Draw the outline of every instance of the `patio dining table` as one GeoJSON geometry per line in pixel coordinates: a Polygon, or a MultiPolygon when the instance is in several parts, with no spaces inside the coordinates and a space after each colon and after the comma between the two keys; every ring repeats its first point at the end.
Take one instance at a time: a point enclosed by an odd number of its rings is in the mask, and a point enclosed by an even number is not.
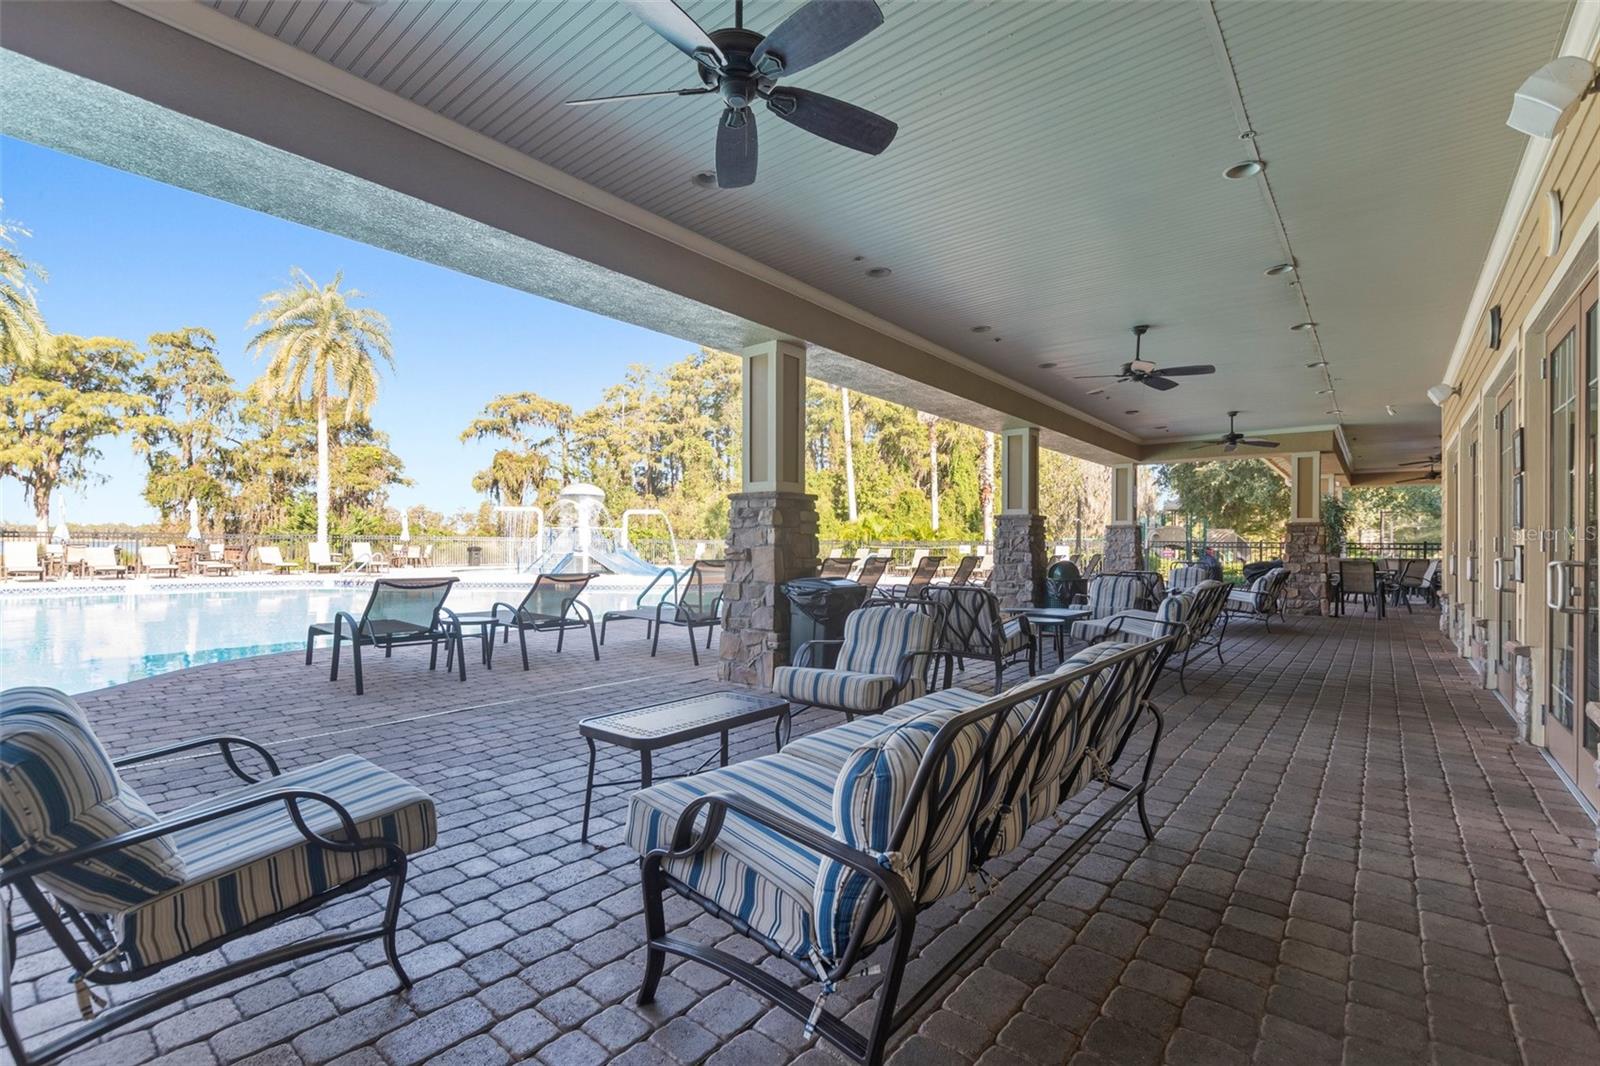
{"type": "Polygon", "coordinates": [[[1089,617],[1089,608],[1085,606],[1071,606],[1067,607],[1032,607],[1022,608],[1012,613],[1028,618],[1030,624],[1043,631],[1048,631],[1052,634],[1058,663],[1064,660],[1064,653],[1066,642],[1066,635],[1071,623],[1089,617]]]}

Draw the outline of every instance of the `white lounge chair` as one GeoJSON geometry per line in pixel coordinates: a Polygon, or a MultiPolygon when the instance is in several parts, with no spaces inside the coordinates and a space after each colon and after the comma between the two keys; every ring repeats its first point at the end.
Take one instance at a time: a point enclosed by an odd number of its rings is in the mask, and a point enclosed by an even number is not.
{"type": "Polygon", "coordinates": [[[261,566],[269,569],[276,573],[285,573],[298,572],[300,568],[297,564],[288,562],[283,559],[280,548],[275,545],[259,545],[255,548],[258,562],[261,566]]]}
{"type": "Polygon", "coordinates": [[[177,577],[179,569],[173,557],[171,549],[168,545],[155,545],[151,546],[141,546],[138,550],[141,571],[147,574],[164,574],[171,577],[177,577]]]}
{"type": "Polygon", "coordinates": [[[340,565],[326,542],[312,542],[308,547],[308,562],[313,572],[320,572],[325,569],[337,571],[340,565]]]}
{"type": "Polygon", "coordinates": [[[381,573],[389,567],[387,561],[380,553],[376,552],[370,542],[351,542],[351,559],[347,566],[352,569],[376,573],[381,573]]]}
{"type": "Polygon", "coordinates": [[[30,576],[42,582],[45,575],[44,567],[39,562],[39,546],[37,541],[29,540],[8,540],[4,542],[3,561],[6,578],[18,578],[30,576]]]}
{"type": "Polygon", "coordinates": [[[126,578],[127,568],[119,563],[114,546],[92,546],[85,549],[84,564],[87,575],[94,577],[112,576],[118,578],[126,578]]]}
{"type": "Polygon", "coordinates": [[[234,564],[226,560],[225,544],[220,543],[213,543],[208,545],[208,557],[198,560],[197,565],[201,573],[222,576],[231,575],[235,569],[234,564]]]}

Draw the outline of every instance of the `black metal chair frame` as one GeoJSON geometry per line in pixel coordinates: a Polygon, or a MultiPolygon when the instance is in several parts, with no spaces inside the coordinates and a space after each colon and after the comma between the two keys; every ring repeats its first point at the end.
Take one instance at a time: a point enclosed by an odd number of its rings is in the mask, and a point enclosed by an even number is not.
{"type": "Polygon", "coordinates": [[[854,560],[842,557],[831,557],[821,561],[819,565],[818,576],[824,578],[847,579],[854,565],[854,560]]]}
{"type": "Polygon", "coordinates": [[[710,607],[705,610],[684,607],[685,602],[695,584],[702,581],[703,568],[715,565],[725,569],[726,563],[720,560],[698,560],[676,580],[677,598],[670,603],[665,597],[652,608],[639,608],[607,612],[602,616],[599,643],[604,645],[608,623],[623,620],[641,620],[647,623],[647,635],[651,640],[651,658],[656,656],[661,628],[668,625],[688,628],[693,664],[699,666],[695,632],[698,627],[706,627],[706,649],[710,649],[715,629],[722,622],[723,594],[720,587],[710,607]],[[663,611],[671,611],[670,615],[663,617],[663,611]]]}
{"type": "Polygon", "coordinates": [[[875,591],[880,580],[886,572],[890,558],[886,555],[869,555],[862,563],[860,571],[854,580],[858,584],[875,591]]]}
{"type": "Polygon", "coordinates": [[[1281,619],[1285,619],[1282,591],[1289,578],[1288,570],[1283,570],[1282,575],[1261,591],[1252,592],[1247,588],[1243,591],[1254,598],[1256,605],[1254,610],[1245,610],[1236,606],[1230,601],[1225,602],[1224,609],[1229,616],[1237,616],[1247,618],[1260,618],[1267,632],[1270,633],[1270,619],[1276,613],[1281,619]]]}
{"type": "MultiPolygon", "coordinates": [[[[1214,648],[1220,664],[1226,664],[1222,652],[1222,642],[1226,632],[1227,623],[1225,606],[1233,585],[1225,584],[1203,591],[1214,599],[1209,603],[1200,603],[1197,596],[1191,619],[1183,623],[1182,655],[1178,662],[1178,675],[1181,691],[1187,695],[1186,669],[1195,648],[1214,648]]],[[[1096,638],[1096,642],[1115,639],[1148,639],[1142,634],[1124,633],[1121,626],[1126,615],[1118,614],[1106,620],[1107,628],[1103,634],[1096,638]]],[[[1172,658],[1177,652],[1176,647],[1164,665],[1170,668],[1172,658]]],[[[1180,591],[1194,594],[1201,591],[1195,588],[1180,591]]]]}
{"type": "Polygon", "coordinates": [[[1159,571],[1147,570],[1126,570],[1117,572],[1117,576],[1135,577],[1139,580],[1144,590],[1141,609],[1153,609],[1165,596],[1165,579],[1159,571]]]}
{"type": "Polygon", "coordinates": [[[338,679],[340,642],[348,640],[351,646],[357,696],[364,693],[361,646],[383,647],[386,659],[391,657],[395,647],[430,644],[430,671],[436,669],[438,644],[443,641],[447,648],[446,670],[457,669],[462,683],[466,680],[464,640],[460,624],[454,612],[442,606],[443,600],[458,579],[454,577],[439,578],[377,578],[359,622],[351,612],[339,611],[332,623],[316,623],[307,628],[305,664],[309,666],[313,661],[314,638],[330,634],[333,638],[330,682],[338,679]],[[426,628],[402,621],[370,620],[369,616],[383,586],[407,588],[441,587],[440,604],[435,608],[432,625],[426,628]]]}
{"type": "Polygon", "coordinates": [[[988,860],[1002,822],[1041,753],[1055,742],[1086,740],[1079,759],[1061,779],[1070,784],[1088,766],[1105,787],[1124,794],[1039,871],[916,990],[903,997],[901,990],[920,909],[901,875],[873,854],[857,850],[751,798],[723,791],[696,798],[679,814],[671,844],[644,855],[641,875],[647,940],[645,969],[637,1003],[652,1003],[669,954],[697,961],[745,985],[801,1021],[853,1061],[879,1066],[887,1044],[1048,881],[1134,805],[1148,841],[1155,838],[1144,803],[1164,727],[1160,711],[1149,700],[1150,691],[1175,637],[1144,643],[1086,667],[1034,681],[951,718],[939,731],[922,760],[891,837],[889,852],[899,854],[913,822],[922,814],[927,826],[920,850],[903,854],[908,867],[925,870],[938,829],[975,776],[980,798],[965,829],[975,870],[988,860]],[[716,840],[730,810],[849,868],[871,881],[864,907],[842,954],[828,970],[794,960],[756,935],[746,924],[665,871],[664,862],[702,855],[716,840]],[[664,901],[668,887],[792,964],[810,981],[820,982],[824,993],[814,1000],[758,964],[703,943],[667,934],[664,901]],[[870,1031],[864,1034],[824,1007],[826,995],[878,946],[865,941],[870,920],[883,905],[894,915],[886,963],[865,973],[879,977],[876,1011],[870,1031]],[[1023,727],[1003,751],[998,746],[999,728],[989,728],[979,752],[940,798],[932,786],[952,745],[969,726],[1000,717],[1027,700],[1037,700],[1023,727]],[[1111,771],[1147,713],[1155,727],[1137,782],[1113,777],[1111,771]],[[977,813],[991,807],[993,816],[976,825],[977,813]],[[1108,760],[1091,754],[1108,748],[1108,760]],[[996,768],[1009,767],[1004,781],[996,768]]]}
{"type": "MultiPolygon", "coordinates": [[[[358,837],[355,821],[345,807],[329,795],[305,788],[278,788],[184,816],[159,819],[157,823],[63,853],[0,871],[0,889],[14,889],[33,912],[34,921],[22,928],[9,925],[0,953],[0,1023],[6,1045],[18,1066],[40,1066],[55,1061],[112,1030],[193,995],[263,969],[325,951],[347,948],[381,937],[386,957],[404,990],[412,984],[401,963],[395,941],[408,863],[404,850],[388,840],[358,837]],[[116,948],[106,916],[85,913],[49,896],[34,879],[44,873],[250,809],[281,803],[309,845],[339,852],[383,851],[387,863],[304,901],[158,964],[137,968],[119,962],[97,963],[116,948]],[[124,984],[144,979],[172,966],[366,888],[379,881],[390,882],[383,919],[380,925],[317,935],[226,964],[214,970],[165,985],[140,998],[121,1003],[90,1018],[90,985],[124,984]],[[86,1023],[27,1052],[11,1010],[10,977],[20,935],[43,930],[70,965],[86,1023]],[[300,802],[325,805],[338,817],[342,839],[333,839],[308,827],[301,813],[300,802]]],[[[282,772],[265,747],[240,736],[223,735],[189,740],[113,761],[118,769],[205,748],[219,748],[229,769],[248,785],[263,781],[244,770],[234,755],[235,747],[256,753],[266,763],[268,781],[282,772]]]]}
{"type": "Polygon", "coordinates": [[[943,584],[948,587],[962,587],[967,585],[980,560],[978,556],[969,554],[963,557],[957,564],[949,580],[943,584]]]}
{"type": "Polygon", "coordinates": [[[927,555],[920,559],[903,586],[883,586],[875,584],[867,605],[899,604],[913,602],[921,598],[923,592],[932,585],[934,578],[944,561],[944,556],[927,555]]]}
{"type": "MultiPolygon", "coordinates": [[[[568,629],[585,629],[589,631],[594,660],[599,661],[599,645],[592,610],[578,598],[597,573],[579,574],[540,574],[519,606],[497,601],[490,610],[495,615],[495,626],[504,630],[503,641],[508,643],[511,630],[518,632],[523,670],[528,671],[529,663],[526,633],[530,630],[537,632],[557,631],[557,654],[563,650],[564,634],[568,629]],[[527,610],[525,606],[547,584],[566,587],[570,595],[562,599],[560,614],[553,615],[527,610]]],[[[492,635],[485,655],[492,660],[492,635]]]]}
{"type": "MultiPolygon", "coordinates": [[[[791,704],[791,718],[812,707],[841,712],[851,722],[856,716],[881,713],[896,704],[908,685],[918,676],[919,660],[929,660],[921,666],[922,675],[929,692],[938,689],[938,665],[942,661],[944,665],[944,688],[949,688],[953,680],[954,654],[937,646],[943,630],[942,609],[927,603],[876,605],[931,612],[934,618],[934,648],[902,654],[896,668],[894,684],[877,707],[867,710],[856,710],[824,704],[791,704]]],[[[804,642],[795,650],[791,665],[801,668],[813,668],[818,653],[829,648],[842,648],[844,641],[840,639],[818,639],[804,642]]],[[[874,605],[868,604],[858,609],[873,609],[874,605]]]]}
{"type": "Polygon", "coordinates": [[[1003,677],[1006,666],[1019,662],[1027,662],[1030,676],[1038,670],[1038,638],[1027,618],[1019,615],[1027,641],[1023,647],[1009,654],[1002,652],[1004,622],[1011,617],[1000,611],[997,598],[992,592],[979,586],[933,586],[923,592],[923,600],[939,608],[943,615],[941,645],[955,656],[960,669],[965,670],[965,659],[971,658],[992,663],[994,671],[994,690],[997,694],[1003,687],[1003,677]],[[982,617],[988,615],[988,646],[977,643],[983,632],[982,617]]]}
{"type": "Polygon", "coordinates": [[[1341,603],[1348,602],[1351,597],[1361,597],[1364,612],[1375,609],[1380,618],[1385,616],[1385,601],[1390,589],[1379,571],[1377,561],[1369,559],[1340,559],[1338,563],[1339,582],[1337,587],[1341,603]],[[1355,572],[1368,571],[1371,576],[1371,588],[1351,588],[1346,571],[1355,572]]]}

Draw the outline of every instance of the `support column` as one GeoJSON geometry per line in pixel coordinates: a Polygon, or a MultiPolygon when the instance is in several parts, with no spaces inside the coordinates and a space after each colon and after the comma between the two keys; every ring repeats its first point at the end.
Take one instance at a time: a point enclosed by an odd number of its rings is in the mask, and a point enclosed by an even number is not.
{"type": "Polygon", "coordinates": [[[787,581],[815,573],[818,562],[817,517],[814,497],[804,491],[804,406],[806,386],[805,345],[794,341],[773,341],[743,351],[743,437],[741,491],[730,497],[725,613],[720,648],[719,677],[724,681],[753,686],[770,686],[775,668],[788,660],[789,617],[778,586],[787,581]]]}
{"type": "Polygon", "coordinates": [[[1004,608],[1035,606],[1047,563],[1044,516],[1039,512],[1038,464],[1039,460],[1039,431],[1035,426],[1005,429],[1001,435],[1001,513],[997,516],[994,537],[994,565],[988,585],[1004,608]]]}
{"type": "Polygon", "coordinates": [[[1328,555],[1321,511],[1321,453],[1294,453],[1290,457],[1290,518],[1287,524],[1284,564],[1291,574],[1283,592],[1285,613],[1315,614],[1328,612],[1326,578],[1328,555]]]}
{"type": "Polygon", "coordinates": [[[1106,529],[1102,568],[1102,572],[1109,573],[1143,569],[1142,533],[1137,521],[1138,477],[1136,464],[1120,464],[1112,467],[1112,495],[1111,520],[1106,529]]]}

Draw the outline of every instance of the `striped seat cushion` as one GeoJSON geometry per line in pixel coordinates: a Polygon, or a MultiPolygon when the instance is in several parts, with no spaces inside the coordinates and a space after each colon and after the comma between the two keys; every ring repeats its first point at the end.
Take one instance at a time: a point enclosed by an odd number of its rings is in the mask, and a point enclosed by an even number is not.
{"type": "MultiPolygon", "coordinates": [[[[156,814],[119,776],[108,754],[97,740],[81,708],[67,694],[51,688],[12,688],[0,695],[0,860],[8,866],[57,855],[157,823],[156,814]]],[[[84,911],[110,915],[180,885],[185,877],[185,865],[172,838],[165,835],[39,876],[38,882],[56,897],[84,911]]]]}
{"type": "MultiPolygon", "coordinates": [[[[1067,719],[1082,691],[1084,681],[1078,681],[1068,687],[1057,706],[1055,716],[1048,724],[1051,742],[1037,750],[1010,805],[1000,812],[998,831],[988,857],[1002,855],[1019,845],[1027,829],[1053,812],[1065,798],[1062,793],[1068,773],[1081,757],[1088,740],[1087,730],[1067,719]]],[[[1060,675],[1092,665],[1129,649],[1134,644],[1126,642],[1104,642],[1079,650],[1053,672],[1060,675]]]]}
{"type": "MultiPolygon", "coordinates": [[[[843,670],[784,666],[774,672],[773,690],[777,695],[794,702],[857,712],[873,712],[879,710],[889,698],[895,683],[894,676],[847,672],[843,670]]],[[[922,694],[926,686],[920,677],[911,679],[896,699],[914,698],[922,694]]]]}
{"type": "Polygon", "coordinates": [[[1185,631],[1185,624],[1192,612],[1195,594],[1191,591],[1180,591],[1167,596],[1161,603],[1156,611],[1126,610],[1113,617],[1101,619],[1088,619],[1072,623],[1069,634],[1076,640],[1097,640],[1113,634],[1130,638],[1154,639],[1185,631]]]}
{"type": "MultiPolygon", "coordinates": [[[[822,858],[816,851],[730,811],[715,842],[701,855],[664,862],[663,871],[739,923],[774,950],[800,960],[808,959],[813,945],[812,897],[822,858]]],[[[731,792],[773,809],[828,836],[834,832],[831,808],[835,774],[816,762],[785,752],[662,783],[632,794],[625,840],[640,855],[671,844],[680,813],[693,799],[718,791],[731,792]]]]}
{"type": "MultiPolygon", "coordinates": [[[[266,917],[283,912],[323,892],[385,865],[389,856],[377,849],[354,853],[333,851],[307,842],[280,803],[271,802],[175,833],[176,844],[188,870],[185,883],[118,916],[121,944],[133,967],[144,967],[177,958],[266,917]]],[[[175,818],[279,788],[300,788],[323,793],[345,806],[361,837],[387,840],[412,855],[432,846],[437,833],[433,800],[409,782],[359,757],[347,755],[299,769],[203,801],[175,814],[175,818]]],[[[341,835],[338,818],[326,805],[302,799],[299,808],[308,827],[335,840],[341,835]]]]}
{"type": "Polygon", "coordinates": [[[1028,645],[1030,635],[1026,620],[1020,617],[1005,619],[1002,624],[1002,635],[1000,651],[1001,656],[1008,656],[1024,650],[1028,645]]]}
{"type": "Polygon", "coordinates": [[[1168,578],[1168,587],[1174,590],[1183,590],[1192,588],[1209,579],[1209,570],[1204,566],[1192,564],[1175,567],[1168,578]]]}

